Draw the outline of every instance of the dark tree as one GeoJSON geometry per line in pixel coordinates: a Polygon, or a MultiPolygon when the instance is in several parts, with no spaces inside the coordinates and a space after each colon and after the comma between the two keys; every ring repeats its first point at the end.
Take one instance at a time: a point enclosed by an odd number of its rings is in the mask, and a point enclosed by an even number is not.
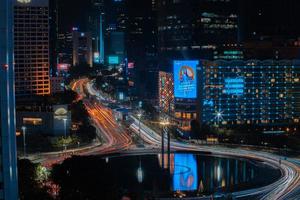
{"type": "Polygon", "coordinates": [[[40,185],[37,180],[37,175],[36,173],[37,165],[33,164],[31,161],[23,159],[18,161],[18,165],[19,185],[19,195],[21,200],[51,200],[53,199],[46,190],[48,189],[40,185]]]}

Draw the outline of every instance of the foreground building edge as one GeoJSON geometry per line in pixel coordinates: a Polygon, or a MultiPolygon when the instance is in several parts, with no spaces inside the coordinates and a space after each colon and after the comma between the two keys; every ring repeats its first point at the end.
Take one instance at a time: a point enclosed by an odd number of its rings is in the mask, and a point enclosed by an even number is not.
{"type": "Polygon", "coordinates": [[[0,186],[0,199],[9,200],[17,200],[18,198],[17,164],[16,139],[15,132],[15,111],[14,78],[13,51],[13,25],[12,0],[1,0],[0,3],[0,50],[0,116],[0,127],[1,145],[0,186]]]}

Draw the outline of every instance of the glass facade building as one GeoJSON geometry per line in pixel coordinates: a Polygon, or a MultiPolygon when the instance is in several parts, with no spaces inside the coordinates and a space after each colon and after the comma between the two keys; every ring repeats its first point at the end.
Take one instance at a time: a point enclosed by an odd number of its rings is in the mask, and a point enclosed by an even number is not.
{"type": "Polygon", "coordinates": [[[49,4],[48,0],[32,0],[29,2],[14,0],[14,46],[15,64],[16,96],[41,95],[46,95],[50,94],[49,57],[49,4]]]}
{"type": "Polygon", "coordinates": [[[272,127],[285,127],[299,122],[300,116],[300,61],[296,60],[285,60],[279,61],[271,60],[257,61],[259,60],[239,61],[219,61],[212,62],[208,61],[203,61],[203,68],[201,68],[201,72],[203,79],[200,84],[202,85],[199,97],[200,105],[202,105],[200,110],[202,123],[212,124],[222,126],[227,126],[244,124],[255,125],[265,127],[272,125],[272,127]]]}
{"type": "Polygon", "coordinates": [[[13,53],[13,13],[12,2],[9,0],[1,0],[0,3],[0,200],[17,200],[18,198],[17,166],[16,140],[15,121],[15,109],[14,86],[14,76],[13,53]]]}

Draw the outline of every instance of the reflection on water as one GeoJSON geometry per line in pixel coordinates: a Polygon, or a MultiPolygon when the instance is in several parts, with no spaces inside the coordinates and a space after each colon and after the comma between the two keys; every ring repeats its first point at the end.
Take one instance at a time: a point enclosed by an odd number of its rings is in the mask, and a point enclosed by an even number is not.
{"type": "MultiPolygon", "coordinates": [[[[259,163],[252,162],[245,160],[239,160],[206,156],[195,155],[191,154],[173,154],[169,157],[171,158],[170,167],[170,171],[172,186],[171,191],[197,191],[201,193],[205,191],[208,192],[212,192],[220,190],[225,191],[232,191],[236,188],[237,189],[249,185],[253,185],[253,183],[262,184],[267,181],[258,175],[263,174],[273,174],[274,180],[276,179],[277,175],[273,170],[266,166],[259,166],[259,163]]],[[[163,168],[168,169],[167,157],[165,157],[166,162],[163,168]]],[[[161,155],[158,155],[159,163],[161,167],[161,155]]]]}
{"type": "Polygon", "coordinates": [[[162,196],[170,195],[174,192],[182,191],[189,196],[194,196],[200,194],[210,194],[216,192],[230,192],[259,187],[270,184],[280,177],[280,171],[269,166],[259,162],[240,159],[217,157],[206,155],[197,155],[185,153],[170,154],[170,166],[168,162],[167,154],[164,159],[165,162],[162,168],[162,155],[133,156],[127,157],[119,157],[111,158],[107,164],[111,170],[111,172],[116,179],[114,182],[118,184],[116,187],[132,191],[139,189],[149,193],[155,196],[162,196]],[[137,177],[137,169],[144,176],[141,182],[141,177],[137,177]]]}
{"type": "Polygon", "coordinates": [[[196,158],[194,155],[190,154],[175,154],[173,163],[174,169],[172,176],[173,180],[173,190],[178,191],[187,191],[196,190],[197,188],[198,176],[197,171],[197,167],[196,158]]]}

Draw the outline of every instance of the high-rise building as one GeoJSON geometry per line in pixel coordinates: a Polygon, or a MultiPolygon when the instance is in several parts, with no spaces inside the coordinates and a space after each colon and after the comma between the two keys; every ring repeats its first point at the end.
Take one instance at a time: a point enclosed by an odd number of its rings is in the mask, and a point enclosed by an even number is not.
{"type": "Polygon", "coordinates": [[[88,29],[91,33],[93,42],[94,63],[98,64],[99,63],[103,63],[105,59],[104,56],[104,32],[105,34],[103,22],[104,24],[104,0],[90,0],[90,6],[91,6],[88,18],[88,22],[89,26],[88,29]]]}
{"type": "Polygon", "coordinates": [[[213,54],[216,49],[224,44],[236,44],[238,41],[238,5],[236,0],[188,0],[158,0],[157,6],[158,14],[158,41],[159,62],[160,68],[169,71],[171,70],[173,59],[182,59],[186,60],[191,59],[213,59],[213,54]]]}
{"type": "MultiPolygon", "coordinates": [[[[215,126],[231,128],[248,125],[264,131],[284,131],[289,129],[289,127],[297,127],[300,120],[300,96],[298,92],[300,88],[300,64],[299,60],[251,60],[243,61],[239,60],[227,61],[222,60],[210,61],[203,60],[197,67],[197,86],[191,91],[191,83],[187,82],[188,87],[185,87],[184,82],[178,82],[174,74],[174,82],[179,87],[174,86],[174,91],[178,90],[188,94],[193,91],[197,93],[197,97],[193,99],[188,96],[183,98],[176,98],[175,91],[174,116],[181,128],[187,127],[193,118],[191,116],[195,115],[201,124],[215,125],[215,126]]],[[[178,74],[178,71],[173,72],[178,74]]]]}
{"type": "Polygon", "coordinates": [[[16,96],[41,95],[46,95],[50,94],[49,58],[49,11],[48,0],[41,0],[21,1],[15,0],[14,7],[14,44],[15,66],[15,81],[16,96]]]}
{"type": "Polygon", "coordinates": [[[0,200],[17,200],[18,198],[17,164],[16,137],[15,124],[15,105],[14,82],[14,75],[13,52],[13,10],[11,1],[7,0],[2,0],[0,3],[0,73],[0,135],[1,139],[0,146],[1,151],[0,162],[0,200]]]}
{"type": "Polygon", "coordinates": [[[72,34],[73,46],[73,66],[81,64],[88,64],[91,68],[93,65],[93,61],[92,44],[92,40],[91,33],[87,32],[80,32],[76,30],[74,30],[72,34]]]}
{"type": "Polygon", "coordinates": [[[203,79],[199,85],[202,85],[199,95],[202,110],[200,113],[203,123],[211,124],[215,124],[219,126],[226,126],[247,125],[257,126],[268,129],[270,127],[285,127],[294,125],[299,123],[300,117],[300,96],[298,92],[300,88],[300,63],[296,60],[283,60],[279,61],[273,60],[266,60],[262,61],[256,60],[250,60],[246,61],[235,61],[227,62],[223,61],[207,62],[203,62],[201,73],[203,79]]]}
{"type": "Polygon", "coordinates": [[[152,0],[128,0],[127,3],[128,19],[126,35],[126,47],[127,57],[129,62],[133,62],[135,66],[136,80],[135,79],[137,90],[137,95],[145,99],[152,99],[156,97],[158,93],[157,87],[158,77],[157,50],[157,23],[156,2],[152,0]],[[144,76],[145,73],[148,76],[144,76]]]}
{"type": "MultiPolygon", "coordinates": [[[[73,62],[73,39],[72,32],[67,32],[63,33],[59,33],[57,39],[57,58],[58,64],[66,64],[71,65],[73,62]]],[[[74,29],[76,29],[75,27],[74,29]]]]}
{"type": "Polygon", "coordinates": [[[49,61],[50,75],[55,75],[57,70],[57,58],[58,54],[57,50],[58,46],[58,0],[49,0],[49,61]]]}

